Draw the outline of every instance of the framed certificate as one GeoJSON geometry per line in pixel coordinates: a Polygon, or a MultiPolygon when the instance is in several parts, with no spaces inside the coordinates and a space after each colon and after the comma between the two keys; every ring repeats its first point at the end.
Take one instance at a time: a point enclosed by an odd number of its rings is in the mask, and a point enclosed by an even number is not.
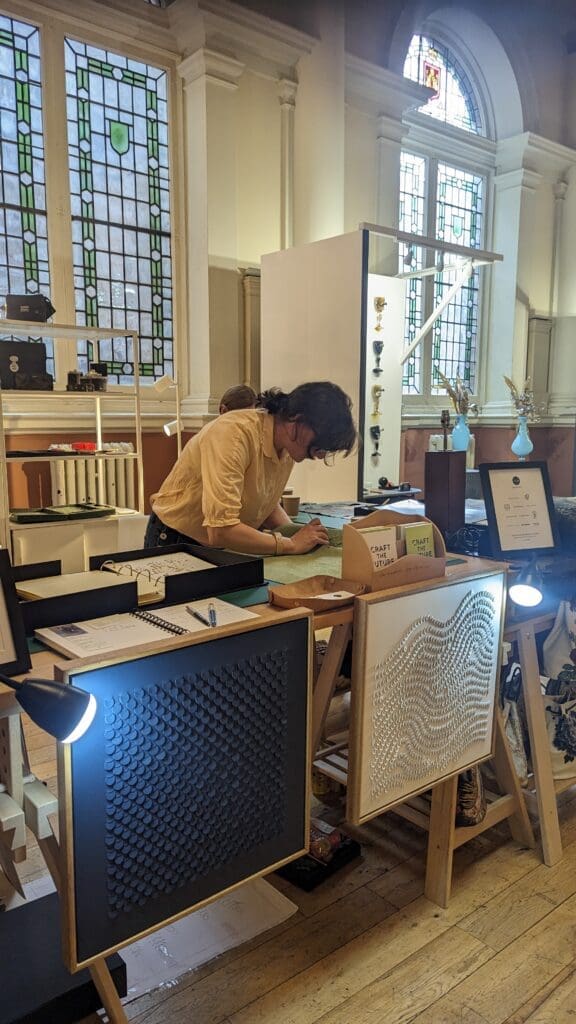
{"type": "Polygon", "coordinates": [[[511,559],[525,554],[552,554],[559,542],[548,471],[546,462],[521,462],[484,463],[479,466],[491,542],[492,552],[495,557],[511,559]]]}

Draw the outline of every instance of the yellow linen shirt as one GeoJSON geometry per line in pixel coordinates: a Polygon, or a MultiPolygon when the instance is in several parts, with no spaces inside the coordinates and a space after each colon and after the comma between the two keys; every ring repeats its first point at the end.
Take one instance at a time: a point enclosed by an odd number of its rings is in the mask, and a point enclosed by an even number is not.
{"type": "Polygon", "coordinates": [[[152,509],[164,524],[202,543],[208,543],[207,527],[224,527],[242,523],[258,529],[277,506],[293,466],[293,459],[285,452],[278,456],[273,443],[274,417],[264,410],[244,409],[226,413],[210,423],[187,442],[180,457],[157,493],[151,496],[152,509]]]}

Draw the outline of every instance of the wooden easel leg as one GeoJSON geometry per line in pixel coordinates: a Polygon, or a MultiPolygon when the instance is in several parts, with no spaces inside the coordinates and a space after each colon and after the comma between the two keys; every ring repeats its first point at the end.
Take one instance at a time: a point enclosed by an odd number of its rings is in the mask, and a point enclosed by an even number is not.
{"type": "Polygon", "coordinates": [[[508,822],[512,836],[516,841],[530,848],[534,848],[536,844],[533,831],[508,743],[505,736],[502,717],[498,708],[496,711],[494,764],[496,777],[503,793],[513,795],[516,809],[508,818],[508,822]]]}
{"type": "MultiPolygon", "coordinates": [[[[105,959],[101,958],[89,967],[90,974],[111,1024],[127,1024],[128,1020],[125,1013],[105,959]]],[[[44,838],[38,838],[38,843],[57,890],[61,893],[60,846],[54,834],[44,838]]]]}
{"type": "Polygon", "coordinates": [[[432,796],[426,866],[426,872],[424,892],[426,898],[444,908],[448,906],[450,896],[455,836],[455,820],[457,797],[458,775],[434,786],[432,796]]]}
{"type": "Polygon", "coordinates": [[[314,686],[312,716],[312,754],[315,755],[319,748],[330,703],[335,689],[336,679],[339,673],[346,650],[352,634],[352,625],[348,623],[333,627],[324,658],[314,686]]]}
{"type": "Polygon", "coordinates": [[[127,1024],[128,1019],[125,1013],[107,965],[103,958],[92,964],[89,968],[90,974],[99,994],[104,1008],[111,1024],[127,1024]]]}
{"type": "Polygon", "coordinates": [[[541,833],[544,863],[551,867],[562,859],[562,846],[558,814],[556,794],[552,770],[541,690],[538,659],[534,630],[532,624],[524,624],[517,630],[517,638],[524,696],[530,738],[532,759],[541,833]]]}

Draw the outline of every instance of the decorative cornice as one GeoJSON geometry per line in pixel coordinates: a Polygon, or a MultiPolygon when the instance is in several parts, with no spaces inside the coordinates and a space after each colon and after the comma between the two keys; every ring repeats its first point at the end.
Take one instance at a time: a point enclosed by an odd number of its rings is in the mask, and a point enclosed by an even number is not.
{"type": "Polygon", "coordinates": [[[265,77],[275,79],[293,77],[294,68],[301,57],[311,52],[318,40],[306,33],[249,10],[227,0],[199,0],[198,9],[203,18],[207,44],[216,50],[230,53],[243,62],[249,70],[265,77]]]}
{"type": "Polygon", "coordinates": [[[432,94],[430,90],[410,80],[387,69],[350,55],[345,55],[346,101],[351,105],[373,115],[387,115],[394,119],[400,120],[404,112],[426,103],[432,94]]]}
{"type": "Polygon", "coordinates": [[[495,189],[500,193],[510,190],[523,188],[530,191],[536,191],[540,186],[543,179],[541,174],[524,168],[518,169],[496,174],[494,178],[495,189]]]}
{"type": "Polygon", "coordinates": [[[537,173],[552,181],[556,181],[565,177],[571,167],[576,166],[576,149],[555,142],[540,136],[528,132],[499,141],[497,148],[497,164],[499,173],[524,169],[537,173]]]}
{"type": "Polygon", "coordinates": [[[203,77],[212,83],[228,89],[237,89],[239,80],[245,69],[245,65],[236,59],[206,48],[202,48],[184,59],[178,67],[178,72],[187,85],[203,77]]]}

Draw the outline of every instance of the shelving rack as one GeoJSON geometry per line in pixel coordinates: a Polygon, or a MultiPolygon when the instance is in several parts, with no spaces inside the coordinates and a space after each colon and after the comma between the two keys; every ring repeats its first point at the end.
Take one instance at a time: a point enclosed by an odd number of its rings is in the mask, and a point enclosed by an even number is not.
{"type": "MultiPolygon", "coordinates": [[[[136,512],[144,513],[144,495],[139,364],[139,339],[137,333],[117,328],[92,328],[81,325],[76,326],[17,320],[0,319],[0,338],[7,337],[27,338],[32,337],[52,338],[56,341],[85,339],[97,342],[105,339],[122,338],[131,339],[134,371],[134,383],[129,393],[120,389],[108,392],[35,392],[17,391],[9,393],[20,398],[24,395],[33,396],[39,403],[61,401],[65,395],[67,401],[83,402],[85,406],[94,410],[95,437],[97,451],[101,453],[103,442],[103,404],[110,402],[121,402],[125,400],[133,403],[134,415],[135,450],[132,454],[104,453],[95,456],[96,468],[102,473],[105,462],[120,458],[133,458],[136,464],[137,476],[136,494],[137,504],[136,512]]],[[[10,547],[10,507],[6,444],[5,440],[6,430],[2,388],[0,386],[0,546],[10,547]]],[[[29,455],[11,458],[9,462],[54,462],[61,458],[56,450],[53,457],[29,455]]],[[[66,460],[74,461],[86,457],[86,452],[76,456],[66,455],[66,460]]]]}

